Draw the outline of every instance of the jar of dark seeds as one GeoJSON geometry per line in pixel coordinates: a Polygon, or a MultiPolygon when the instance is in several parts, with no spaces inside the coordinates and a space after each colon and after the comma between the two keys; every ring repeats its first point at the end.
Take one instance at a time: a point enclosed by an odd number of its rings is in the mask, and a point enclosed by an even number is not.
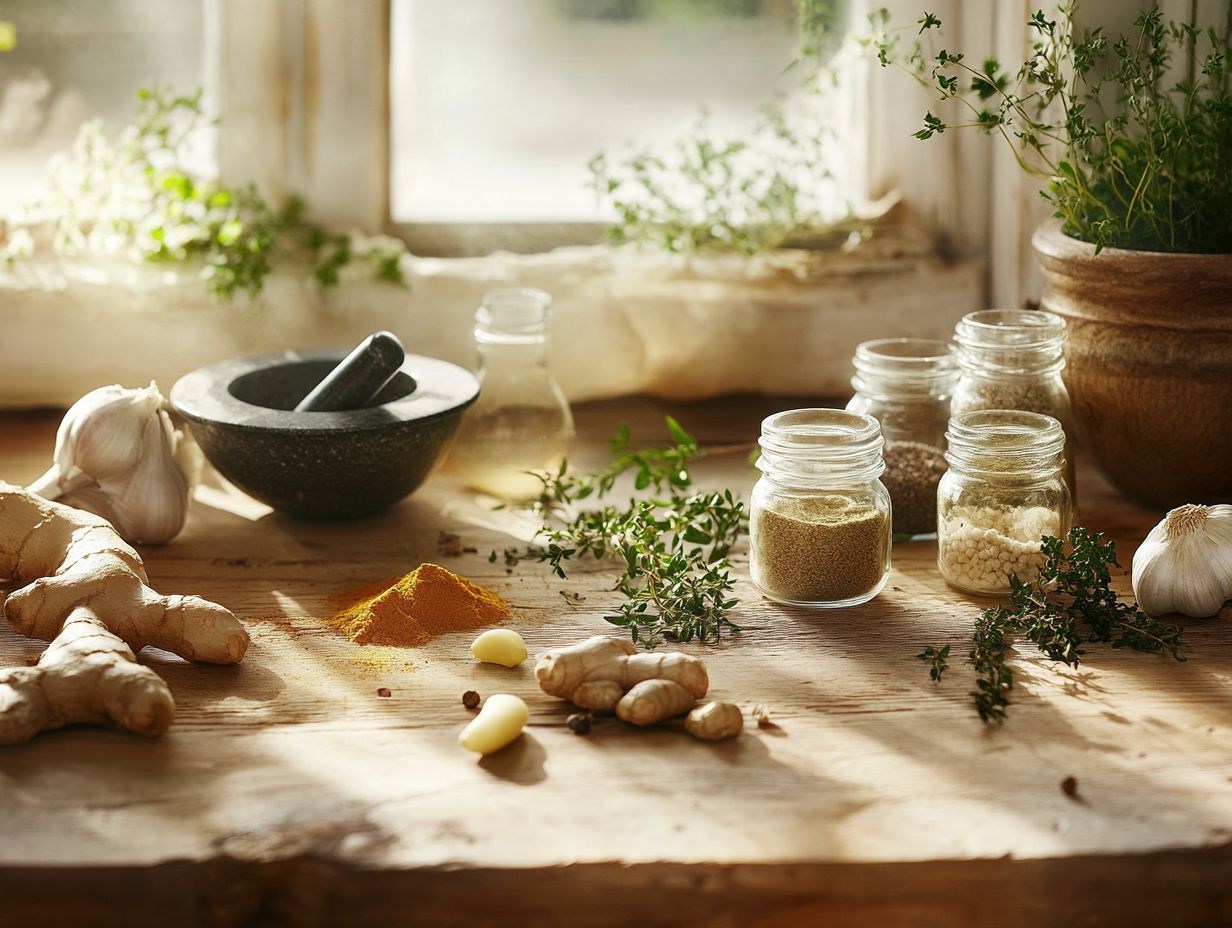
{"type": "Polygon", "coordinates": [[[885,442],[883,484],[888,488],[893,504],[893,532],[895,540],[916,540],[936,537],[937,523],[937,484],[947,468],[945,457],[945,435],[958,368],[956,353],[949,344],[935,340],[899,338],[870,341],[858,345],[853,361],[856,373],[851,382],[856,393],[846,407],[849,411],[871,415],[879,421],[885,442]]]}
{"type": "Polygon", "coordinates": [[[1065,478],[1073,500],[1077,499],[1072,441],[1073,437],[1070,398],[1062,378],[1065,365],[1066,323],[1059,315],[1039,310],[987,310],[967,314],[956,326],[955,337],[959,351],[960,374],[951,405],[951,414],[956,417],[971,411],[1003,409],[1018,410],[1046,415],[1059,421],[1067,437],[1065,478]]]}
{"type": "Polygon", "coordinates": [[[768,598],[785,603],[816,608],[851,606],[871,600],[884,586],[889,575],[892,519],[890,495],[879,478],[884,470],[881,429],[873,417],[841,410],[801,409],[777,413],[763,421],[758,464],[762,476],[752,490],[750,502],[750,568],[753,582],[768,598]]]}

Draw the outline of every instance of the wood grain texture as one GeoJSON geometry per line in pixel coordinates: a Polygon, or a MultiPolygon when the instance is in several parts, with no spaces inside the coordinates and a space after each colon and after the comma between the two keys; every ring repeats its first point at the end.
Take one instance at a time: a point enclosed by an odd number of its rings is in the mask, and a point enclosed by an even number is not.
{"type": "MultiPolygon", "coordinates": [[[[507,570],[487,557],[533,527],[512,513],[487,511],[445,477],[376,519],[328,525],[285,520],[216,481],[199,488],[188,530],[167,547],[145,551],[152,583],[163,592],[198,593],[227,605],[248,622],[254,645],[238,667],[193,667],[160,652],[143,655],[169,681],[178,705],[172,733],[154,742],[90,728],[57,732],[0,752],[0,880],[6,926],[89,912],[94,925],[457,924],[615,925],[619,924],[850,925],[985,925],[995,907],[1001,924],[1187,924],[1229,923],[1232,820],[1232,646],[1225,621],[1185,622],[1193,650],[1187,662],[1097,648],[1081,670],[1058,669],[1022,647],[1008,724],[986,729],[971,711],[969,670],[959,661],[938,687],[914,656],[924,644],[952,642],[960,653],[980,602],[948,589],[936,575],[933,543],[895,546],[895,571],[883,595],[861,608],[816,614],[771,605],[740,582],[742,637],[717,647],[687,646],[708,661],[714,697],[770,707],[776,725],[721,744],[698,743],[674,727],[642,732],[608,720],[580,738],[563,726],[568,706],[538,693],[529,664],[513,670],[473,664],[465,633],[413,650],[360,647],[340,638],[322,621],[342,593],[434,559],[503,594],[532,653],[608,629],[600,616],[613,599],[611,569],[589,563],[565,583],[534,564],[507,570]],[[469,714],[459,699],[467,689],[518,693],[531,707],[531,727],[512,748],[478,762],[455,745],[469,714]],[[454,530],[479,553],[441,559],[436,536],[454,530]],[[1078,779],[1075,799],[1060,789],[1069,775],[1078,779]]],[[[34,478],[51,452],[56,416],[30,414],[0,418],[0,479],[34,478]]],[[[745,400],[671,408],[708,445],[751,441],[761,416],[790,400],[745,400]]],[[[1158,514],[1130,507],[1084,467],[1082,523],[1117,537],[1125,563],[1158,514]]],[[[579,409],[583,459],[601,460],[603,437],[628,418],[638,439],[658,441],[663,405],[636,400],[579,409]]],[[[703,480],[747,492],[754,476],[740,453],[708,461],[703,480]]],[[[32,660],[43,647],[0,628],[0,664],[32,660]]]]}

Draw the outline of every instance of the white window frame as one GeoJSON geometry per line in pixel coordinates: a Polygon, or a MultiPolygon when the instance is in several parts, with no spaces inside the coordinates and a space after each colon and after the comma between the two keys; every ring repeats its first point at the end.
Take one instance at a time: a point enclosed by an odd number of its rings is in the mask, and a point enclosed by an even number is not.
{"type": "MultiPolygon", "coordinates": [[[[385,231],[405,239],[414,253],[457,256],[500,250],[529,252],[597,242],[602,226],[596,223],[392,223],[389,210],[389,60],[390,0],[208,0],[217,64],[211,83],[222,121],[218,160],[221,175],[228,183],[254,182],[272,198],[296,192],[305,196],[314,219],[335,225],[385,231]]],[[[865,113],[873,114],[852,144],[866,167],[865,193],[875,198],[898,188],[913,212],[936,235],[942,255],[962,258],[1026,252],[1030,231],[1005,232],[1005,224],[993,221],[989,187],[996,162],[990,142],[971,133],[951,133],[927,143],[905,143],[931,101],[929,91],[885,78],[871,62],[857,92],[866,97],[865,113]],[[992,228],[1003,230],[990,245],[992,228]]],[[[978,47],[1017,41],[1007,24],[1025,20],[1029,0],[935,0],[929,5],[949,23],[962,22],[962,41],[978,47]]],[[[878,5],[888,5],[895,21],[912,22],[918,15],[919,0],[873,0],[878,5]]],[[[865,4],[853,0],[853,21],[863,21],[865,4]]],[[[1020,302],[1007,293],[1003,301],[1020,302]]]]}

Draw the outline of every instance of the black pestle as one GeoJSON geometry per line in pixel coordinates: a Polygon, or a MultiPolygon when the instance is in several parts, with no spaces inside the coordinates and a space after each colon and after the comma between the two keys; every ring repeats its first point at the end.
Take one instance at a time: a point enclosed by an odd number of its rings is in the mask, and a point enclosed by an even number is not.
{"type": "Polygon", "coordinates": [[[295,412],[316,412],[352,410],[362,408],[376,396],[397,373],[405,358],[405,351],[398,338],[388,331],[382,331],[370,335],[353,350],[294,407],[295,412]]]}

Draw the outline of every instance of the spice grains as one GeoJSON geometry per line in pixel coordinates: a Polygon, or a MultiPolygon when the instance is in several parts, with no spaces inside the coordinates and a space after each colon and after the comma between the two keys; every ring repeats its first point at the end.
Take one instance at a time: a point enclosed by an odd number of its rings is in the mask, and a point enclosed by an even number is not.
{"type": "Polygon", "coordinates": [[[1009,592],[1009,576],[1013,574],[1024,580],[1034,579],[1043,565],[1042,537],[1062,535],[1061,519],[1055,510],[1042,506],[1006,507],[967,505],[955,505],[943,514],[938,546],[939,569],[947,581],[960,588],[976,592],[999,593],[1009,592]]]}
{"type": "Polygon", "coordinates": [[[948,467],[943,450],[920,441],[899,441],[887,441],[884,451],[885,470],[880,479],[891,495],[893,507],[893,531],[895,535],[920,536],[934,535],[937,529],[937,486],[948,467]]]}
{"type": "Polygon", "coordinates": [[[871,501],[837,493],[807,497],[775,497],[752,510],[750,530],[752,577],[757,586],[769,597],[783,602],[811,605],[845,604],[874,596],[888,575],[890,534],[889,515],[871,501]]]}

